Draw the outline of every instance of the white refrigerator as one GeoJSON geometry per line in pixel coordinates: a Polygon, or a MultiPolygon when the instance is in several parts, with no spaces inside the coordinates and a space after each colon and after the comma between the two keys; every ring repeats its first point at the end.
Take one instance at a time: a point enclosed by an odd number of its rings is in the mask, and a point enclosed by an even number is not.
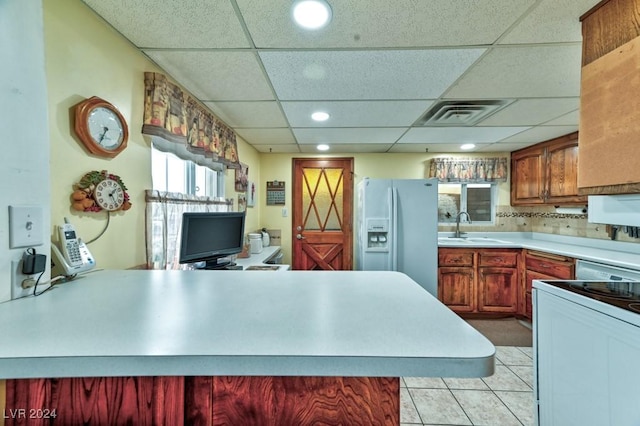
{"type": "Polygon", "coordinates": [[[437,213],[438,183],[437,179],[409,179],[401,180],[364,178],[358,185],[357,191],[356,238],[356,269],[370,271],[382,270],[404,272],[437,298],[437,250],[438,218],[437,213]]]}

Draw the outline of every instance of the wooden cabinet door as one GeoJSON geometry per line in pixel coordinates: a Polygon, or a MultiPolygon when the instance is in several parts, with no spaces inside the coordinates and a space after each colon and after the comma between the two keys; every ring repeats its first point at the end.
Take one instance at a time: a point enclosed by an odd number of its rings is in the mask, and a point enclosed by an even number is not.
{"type": "Polygon", "coordinates": [[[583,55],[581,77],[580,108],[580,144],[579,185],[581,194],[617,194],[640,193],[640,171],[636,154],[640,132],[638,113],[640,106],[638,69],[640,65],[640,0],[617,0],[600,2],[582,17],[583,55]]]}
{"type": "Polygon", "coordinates": [[[587,200],[586,197],[578,195],[577,177],[578,175],[578,134],[576,133],[567,136],[565,140],[558,140],[558,142],[547,146],[546,161],[545,201],[548,203],[574,204],[586,204],[587,200]]]}
{"type": "Polygon", "coordinates": [[[518,288],[518,268],[484,267],[479,269],[478,286],[478,312],[485,312],[517,313],[518,288]]]}
{"type": "Polygon", "coordinates": [[[522,301],[521,311],[524,316],[530,320],[532,320],[532,282],[535,280],[557,280],[558,278],[553,276],[538,272],[529,270],[525,270],[525,288],[524,297],[522,301]]]}
{"type": "Polygon", "coordinates": [[[544,148],[537,148],[523,150],[512,154],[511,185],[511,205],[521,205],[542,204],[544,201],[543,197],[544,185],[544,148]]]}
{"type": "Polygon", "coordinates": [[[474,271],[472,267],[440,267],[438,270],[438,298],[453,311],[461,313],[466,313],[476,311],[476,297],[474,281],[474,271]]]}

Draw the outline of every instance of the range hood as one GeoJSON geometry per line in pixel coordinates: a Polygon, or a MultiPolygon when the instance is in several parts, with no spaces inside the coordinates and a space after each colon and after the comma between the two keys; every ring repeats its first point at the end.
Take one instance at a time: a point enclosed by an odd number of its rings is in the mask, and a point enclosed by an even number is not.
{"type": "Polygon", "coordinates": [[[640,226],[640,194],[630,194],[626,195],[594,195],[588,197],[588,222],[593,223],[629,226],[640,226]]]}

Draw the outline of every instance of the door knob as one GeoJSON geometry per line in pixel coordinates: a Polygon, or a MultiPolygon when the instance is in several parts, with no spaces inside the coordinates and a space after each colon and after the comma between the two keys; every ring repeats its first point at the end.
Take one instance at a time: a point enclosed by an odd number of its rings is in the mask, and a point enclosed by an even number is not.
{"type": "Polygon", "coordinates": [[[297,225],[296,230],[300,232],[301,230],[302,232],[302,227],[300,226],[298,226],[297,225]]]}
{"type": "Polygon", "coordinates": [[[297,234],[296,237],[298,240],[301,240],[306,238],[301,235],[303,234],[297,234]]]}

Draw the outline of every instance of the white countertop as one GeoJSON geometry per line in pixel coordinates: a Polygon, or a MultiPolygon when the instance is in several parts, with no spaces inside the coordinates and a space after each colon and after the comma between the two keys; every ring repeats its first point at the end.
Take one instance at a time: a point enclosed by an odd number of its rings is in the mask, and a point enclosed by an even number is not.
{"type": "MultiPolygon", "coordinates": [[[[281,251],[281,246],[275,246],[271,245],[263,248],[262,252],[250,254],[250,256],[246,258],[236,258],[234,262],[238,265],[242,266],[245,270],[252,266],[265,266],[268,264],[264,263],[273,255],[280,251],[281,251]]],[[[277,266],[279,267],[278,271],[285,271],[290,269],[289,265],[277,264],[279,265],[269,265],[272,266],[277,266]]]]}
{"type": "Polygon", "coordinates": [[[395,272],[329,271],[292,271],[287,273],[230,271],[215,274],[208,271],[127,271],[96,271],[76,280],[59,285],[40,296],[20,299],[0,304],[0,378],[154,375],[244,375],[480,377],[493,374],[495,348],[490,342],[406,275],[395,272]]]}
{"type": "MultiPolygon", "coordinates": [[[[587,260],[630,269],[640,270],[640,243],[633,243],[577,237],[562,236],[553,234],[508,232],[468,232],[464,237],[479,238],[484,236],[501,240],[505,243],[488,242],[484,243],[476,241],[472,243],[455,241],[439,242],[439,247],[454,247],[459,248],[464,247],[471,248],[475,247],[496,248],[523,248],[568,256],[578,259],[587,260]]],[[[439,237],[449,237],[452,233],[439,233],[439,237]]]]}

